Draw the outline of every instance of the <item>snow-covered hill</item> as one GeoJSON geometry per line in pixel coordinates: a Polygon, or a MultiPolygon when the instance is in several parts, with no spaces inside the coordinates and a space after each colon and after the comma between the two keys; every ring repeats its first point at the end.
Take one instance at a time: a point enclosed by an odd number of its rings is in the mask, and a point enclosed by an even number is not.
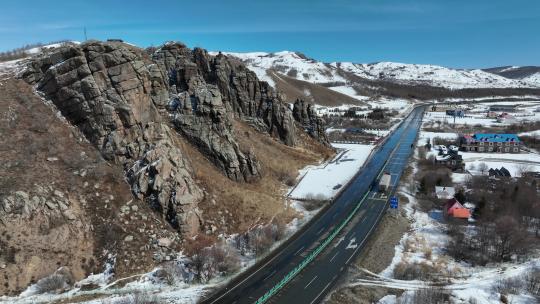
{"type": "MultiPolygon", "coordinates": [[[[269,68],[278,72],[300,80],[316,83],[344,83],[349,84],[355,81],[351,75],[369,80],[379,80],[408,85],[426,85],[451,89],[480,88],[540,88],[540,82],[538,76],[524,79],[512,79],[478,69],[468,70],[454,69],[433,65],[409,64],[386,62],[359,64],[348,62],[323,63],[309,58],[299,53],[287,51],[273,53],[256,52],[250,53],[226,53],[242,60],[263,79],[267,80],[272,84],[272,79],[265,73],[269,68]]],[[[343,87],[339,90],[344,91],[343,87]]]]}
{"type": "Polygon", "coordinates": [[[258,52],[246,53],[224,53],[224,54],[236,57],[243,61],[256,73],[258,77],[272,84],[273,80],[267,75],[266,71],[272,69],[280,73],[297,79],[314,83],[346,82],[346,79],[338,75],[336,69],[330,65],[310,59],[299,53],[288,51],[273,53],[258,52]]]}
{"type": "Polygon", "coordinates": [[[452,69],[440,66],[432,65],[408,64],[388,62],[383,62],[368,64],[357,64],[346,62],[348,63],[331,63],[335,68],[341,68],[358,76],[373,80],[384,80],[401,83],[410,84],[421,84],[452,89],[477,88],[518,88],[539,87],[540,83],[535,84],[524,81],[512,79],[486,72],[480,69],[468,70],[464,70],[452,69]]]}
{"type": "Polygon", "coordinates": [[[531,83],[540,84],[540,72],[536,73],[535,73],[524,78],[522,80],[528,83],[531,83]]]}

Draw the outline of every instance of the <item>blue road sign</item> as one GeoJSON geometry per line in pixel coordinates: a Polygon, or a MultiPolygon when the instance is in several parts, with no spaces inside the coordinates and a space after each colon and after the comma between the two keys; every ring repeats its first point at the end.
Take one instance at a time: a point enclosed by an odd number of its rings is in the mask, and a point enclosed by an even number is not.
{"type": "Polygon", "coordinates": [[[398,207],[398,198],[394,196],[390,198],[390,208],[393,209],[397,209],[398,207]]]}

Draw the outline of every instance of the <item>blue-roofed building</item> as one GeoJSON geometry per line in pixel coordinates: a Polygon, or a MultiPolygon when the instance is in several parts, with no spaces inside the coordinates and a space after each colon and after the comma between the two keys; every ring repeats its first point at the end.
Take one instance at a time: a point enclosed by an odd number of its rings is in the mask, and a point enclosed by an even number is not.
{"type": "Polygon", "coordinates": [[[520,153],[522,143],[516,134],[507,134],[485,133],[479,133],[472,135],[464,135],[460,137],[460,147],[462,151],[483,152],[515,153],[520,153]]]}

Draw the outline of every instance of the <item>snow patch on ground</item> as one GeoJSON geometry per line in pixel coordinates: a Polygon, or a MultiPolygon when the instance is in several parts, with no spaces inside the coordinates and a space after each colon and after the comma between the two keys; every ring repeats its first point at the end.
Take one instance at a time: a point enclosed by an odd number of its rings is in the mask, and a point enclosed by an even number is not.
{"type": "Polygon", "coordinates": [[[329,89],[357,99],[363,101],[365,101],[369,99],[369,97],[360,95],[350,86],[342,85],[344,86],[337,86],[329,87],[329,89]]]}
{"type": "Polygon", "coordinates": [[[356,174],[366,161],[375,145],[347,144],[331,144],[338,149],[338,153],[334,159],[329,162],[316,166],[310,166],[300,170],[301,180],[298,184],[288,195],[292,198],[302,199],[309,198],[318,198],[329,199],[336,195],[347,182],[356,174]]]}
{"type": "Polygon", "coordinates": [[[21,69],[22,69],[21,64],[25,59],[19,59],[15,60],[3,62],[0,62],[0,81],[2,81],[14,76],[18,74],[21,69]]]}

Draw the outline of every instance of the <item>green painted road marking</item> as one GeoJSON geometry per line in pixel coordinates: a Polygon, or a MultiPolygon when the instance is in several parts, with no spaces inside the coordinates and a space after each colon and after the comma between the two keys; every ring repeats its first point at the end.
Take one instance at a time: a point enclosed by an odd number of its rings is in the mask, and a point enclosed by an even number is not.
{"type": "MultiPolygon", "coordinates": [[[[325,240],[298,265],[291,271],[277,284],[268,291],[255,302],[255,304],[262,304],[266,302],[289,282],[312,261],[328,246],[353,218],[371,191],[369,189],[347,217],[325,240]]],[[[383,173],[390,160],[399,148],[401,144],[399,141],[398,143],[385,162],[377,177],[378,180],[383,173]]],[[[401,131],[400,142],[404,135],[402,130],[401,131]]],[[[378,198],[377,200],[387,200],[378,198]]]]}

